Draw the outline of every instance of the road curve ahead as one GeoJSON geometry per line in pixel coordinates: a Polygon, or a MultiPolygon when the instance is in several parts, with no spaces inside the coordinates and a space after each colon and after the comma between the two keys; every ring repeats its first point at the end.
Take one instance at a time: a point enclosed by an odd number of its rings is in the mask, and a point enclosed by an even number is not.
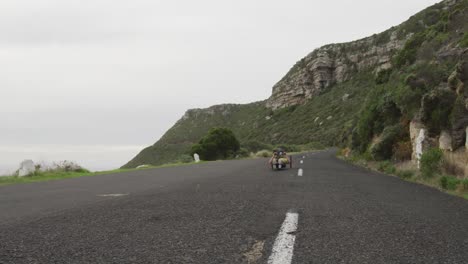
{"type": "Polygon", "coordinates": [[[180,167],[145,170],[118,174],[0,187],[0,263],[268,263],[468,263],[468,202],[460,198],[450,196],[433,189],[355,167],[335,158],[332,150],[293,157],[295,168],[281,171],[273,171],[266,166],[266,159],[215,162],[180,167]]]}

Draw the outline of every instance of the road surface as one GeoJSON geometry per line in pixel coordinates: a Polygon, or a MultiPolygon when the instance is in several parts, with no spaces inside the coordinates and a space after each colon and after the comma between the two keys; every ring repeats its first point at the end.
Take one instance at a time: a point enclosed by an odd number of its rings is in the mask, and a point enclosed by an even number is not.
{"type": "Polygon", "coordinates": [[[468,201],[442,193],[436,190],[356,167],[335,158],[332,150],[295,156],[295,168],[281,171],[272,171],[266,165],[266,159],[213,162],[187,166],[146,170],[124,173],[0,187],[0,263],[287,263],[468,263],[468,201]]]}

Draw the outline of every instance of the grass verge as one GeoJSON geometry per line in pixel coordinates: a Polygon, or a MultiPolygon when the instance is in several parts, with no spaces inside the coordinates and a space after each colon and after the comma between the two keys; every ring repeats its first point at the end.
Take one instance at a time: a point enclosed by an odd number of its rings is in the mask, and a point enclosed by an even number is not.
{"type": "Polygon", "coordinates": [[[357,155],[346,157],[339,152],[338,152],[336,157],[353,164],[374,171],[386,174],[387,175],[397,177],[403,180],[424,185],[430,187],[437,189],[448,194],[464,198],[468,200],[468,179],[459,179],[454,176],[449,175],[437,174],[429,177],[425,176],[414,167],[409,166],[405,166],[401,164],[396,164],[390,161],[385,161],[379,162],[373,161],[364,155],[356,156],[357,155]]]}
{"type": "MultiPolygon", "coordinates": [[[[151,169],[169,167],[183,166],[195,164],[195,161],[190,163],[174,163],[157,166],[148,166],[143,168],[135,169],[120,169],[104,171],[90,172],[86,172],[64,171],[61,170],[57,171],[53,171],[41,172],[35,175],[31,176],[18,177],[16,176],[0,176],[0,186],[15,184],[29,183],[47,181],[65,179],[69,178],[86,177],[102,175],[111,174],[144,170],[151,169]]],[[[204,163],[203,160],[197,164],[204,163]]]]}

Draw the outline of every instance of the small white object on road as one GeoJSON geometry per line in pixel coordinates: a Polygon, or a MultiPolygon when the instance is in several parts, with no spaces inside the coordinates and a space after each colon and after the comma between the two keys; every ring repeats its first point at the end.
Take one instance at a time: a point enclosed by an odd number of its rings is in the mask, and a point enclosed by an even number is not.
{"type": "Polygon", "coordinates": [[[303,176],[303,170],[301,167],[298,171],[298,176],[303,176]]]}
{"type": "Polygon", "coordinates": [[[300,164],[303,164],[303,160],[302,161],[301,159],[300,164]]]}
{"type": "Polygon", "coordinates": [[[103,197],[114,197],[127,196],[128,194],[129,193],[124,194],[118,193],[115,193],[111,194],[100,194],[96,196],[103,197]]]}
{"type": "Polygon", "coordinates": [[[304,159],[305,159],[306,156],[301,157],[304,159]]]}
{"type": "Polygon", "coordinates": [[[297,231],[298,221],[298,213],[288,212],[273,246],[272,252],[268,260],[268,264],[290,264],[292,260],[295,240],[295,232],[297,231]]]}

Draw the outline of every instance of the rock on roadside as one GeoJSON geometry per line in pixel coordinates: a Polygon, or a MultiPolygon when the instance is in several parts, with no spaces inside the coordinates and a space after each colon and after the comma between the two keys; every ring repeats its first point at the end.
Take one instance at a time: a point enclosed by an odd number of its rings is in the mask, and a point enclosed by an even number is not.
{"type": "Polygon", "coordinates": [[[18,171],[18,176],[21,177],[27,176],[33,174],[35,171],[35,165],[33,161],[31,160],[24,160],[20,165],[20,167],[18,171]]]}

